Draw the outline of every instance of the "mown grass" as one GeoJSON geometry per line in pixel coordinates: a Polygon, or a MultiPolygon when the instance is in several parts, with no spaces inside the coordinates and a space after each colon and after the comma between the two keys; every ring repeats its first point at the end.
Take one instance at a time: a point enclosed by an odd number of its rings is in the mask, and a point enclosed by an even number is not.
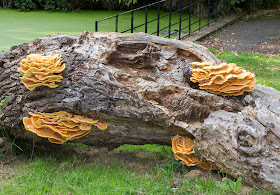
{"type": "Polygon", "coordinates": [[[16,178],[14,185],[11,185],[2,189],[2,193],[12,194],[10,193],[21,194],[60,194],[64,193],[87,194],[123,194],[131,192],[134,190],[140,190],[150,194],[166,193],[170,193],[171,189],[168,186],[168,180],[165,179],[172,173],[162,172],[153,177],[149,174],[140,175],[142,174],[136,170],[131,173],[124,164],[115,164],[107,166],[106,163],[94,163],[89,165],[83,164],[72,165],[71,161],[66,161],[62,163],[57,163],[55,159],[50,157],[48,160],[37,159],[26,167],[27,171],[22,175],[16,178]]]}
{"type": "MultiPolygon", "coordinates": [[[[79,34],[86,30],[90,32],[95,32],[95,21],[107,17],[124,12],[124,11],[86,10],[75,12],[54,12],[38,11],[22,12],[11,9],[4,9],[0,8],[0,51],[7,51],[12,46],[17,45],[35,40],[38,37],[46,36],[57,33],[74,34],[79,34]]],[[[119,23],[118,32],[131,28],[131,16],[130,13],[119,16],[119,23]]],[[[115,18],[113,18],[99,23],[98,31],[113,32],[115,31],[115,18]]],[[[134,26],[137,26],[145,22],[145,10],[139,10],[134,13],[134,26]]],[[[148,24],[148,34],[157,31],[157,20],[148,24]]],[[[149,9],[148,12],[148,20],[152,20],[157,18],[157,10],[149,9]]],[[[168,16],[160,19],[160,28],[165,28],[168,24],[168,16]]],[[[172,15],[172,23],[179,22],[179,13],[177,13],[172,15]]],[[[144,26],[134,29],[134,32],[144,32],[144,26]]],[[[182,21],[182,28],[188,26],[188,20],[182,21]]],[[[179,30],[179,24],[172,26],[172,30],[179,30]]],[[[192,30],[198,29],[198,22],[192,26],[192,30]]],[[[191,22],[193,23],[199,19],[193,16],[191,22]]],[[[163,16],[169,12],[161,11],[160,15],[163,16]]],[[[206,20],[202,20],[201,25],[206,24],[206,20]]],[[[188,14],[183,14],[183,18],[187,18],[188,14]]],[[[161,34],[161,36],[166,36],[166,34],[161,34]]],[[[184,31],[188,31],[187,27],[184,31]]],[[[162,31],[168,31],[168,29],[162,31]]]]}
{"type": "Polygon", "coordinates": [[[38,11],[22,12],[12,9],[4,9],[0,8],[0,26],[1,24],[0,33],[0,51],[7,50],[12,46],[33,41],[35,39],[40,36],[46,36],[57,33],[76,34],[81,33],[85,30],[92,31],[94,30],[94,21],[120,12],[122,11],[115,11],[109,12],[98,10],[91,11],[69,12],[55,12],[49,13],[45,11],[38,11]]]}
{"type": "MultiPolygon", "coordinates": [[[[39,156],[25,164],[18,165],[14,174],[7,175],[10,179],[7,185],[0,185],[0,194],[135,194],[135,191],[142,192],[146,194],[234,194],[240,191],[241,182],[239,182],[239,188],[233,181],[228,179],[224,182],[212,178],[210,173],[205,178],[198,177],[194,180],[186,179],[185,174],[190,170],[174,160],[166,160],[172,153],[170,147],[151,145],[137,146],[126,145],[111,152],[102,151],[105,158],[95,156],[87,160],[81,155],[76,156],[65,153],[42,156],[39,156]],[[164,163],[152,165],[149,161],[154,161],[158,156],[152,153],[162,153],[161,158],[166,158],[164,163]],[[119,159],[115,156],[120,154],[124,155],[126,153],[130,155],[130,160],[124,159],[121,155],[119,159]],[[132,159],[133,154],[138,154],[142,152],[141,158],[132,159]],[[147,162],[138,163],[143,160],[147,162]]],[[[68,144],[66,144],[65,148],[69,147],[86,150],[90,147],[68,144]]],[[[1,180],[7,180],[4,175],[0,175],[1,180]]],[[[256,193],[259,191],[254,191],[251,193],[256,193]]]]}

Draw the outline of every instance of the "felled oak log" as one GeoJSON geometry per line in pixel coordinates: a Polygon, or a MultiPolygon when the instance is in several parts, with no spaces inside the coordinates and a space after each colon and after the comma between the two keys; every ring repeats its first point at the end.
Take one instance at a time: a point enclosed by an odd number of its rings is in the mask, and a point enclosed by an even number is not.
{"type": "MultiPolygon", "coordinates": [[[[116,147],[123,144],[160,144],[171,145],[171,138],[176,135],[187,136],[196,140],[194,150],[196,156],[208,161],[217,168],[235,177],[243,177],[245,182],[265,188],[277,193],[280,186],[279,138],[280,134],[280,92],[276,90],[265,86],[257,85],[255,90],[242,96],[232,97],[225,97],[212,94],[198,88],[196,84],[190,82],[192,62],[211,62],[216,65],[222,63],[208,49],[193,43],[166,39],[143,34],[91,33],[85,32],[80,35],[55,35],[37,39],[31,43],[13,47],[10,51],[0,53],[0,100],[4,99],[11,92],[10,101],[0,112],[0,124],[10,129],[11,133],[20,139],[32,142],[34,134],[25,130],[22,121],[23,117],[29,117],[29,112],[36,113],[50,113],[62,111],[98,120],[109,127],[104,131],[92,128],[91,132],[85,136],[74,141],[95,146],[116,147]],[[61,55],[65,63],[65,69],[62,73],[63,78],[56,88],[49,88],[45,86],[38,87],[31,91],[26,89],[19,78],[23,75],[17,71],[20,61],[30,54],[39,53],[43,55],[61,55]]],[[[36,143],[48,143],[47,139],[36,136],[36,143]]]]}

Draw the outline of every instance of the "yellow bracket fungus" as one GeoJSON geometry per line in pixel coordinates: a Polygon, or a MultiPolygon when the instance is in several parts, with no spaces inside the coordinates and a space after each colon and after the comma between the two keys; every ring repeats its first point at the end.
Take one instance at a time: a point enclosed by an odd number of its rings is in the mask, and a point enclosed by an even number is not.
{"type": "Polygon", "coordinates": [[[19,63],[20,66],[17,71],[25,75],[20,78],[27,89],[32,90],[39,86],[47,86],[51,88],[54,88],[58,86],[55,82],[61,82],[63,78],[61,74],[57,74],[60,73],[65,69],[65,65],[62,60],[61,55],[56,54],[54,55],[43,56],[39,54],[33,54],[29,55],[19,63]]]}
{"type": "Polygon", "coordinates": [[[189,79],[196,84],[198,81],[200,89],[204,89],[208,92],[218,95],[227,96],[237,96],[242,95],[246,91],[248,92],[253,90],[255,88],[254,84],[256,81],[254,74],[247,71],[237,66],[233,63],[227,64],[228,63],[223,63],[219,65],[215,66],[210,62],[194,62],[191,64],[197,66],[196,68],[192,68],[192,77],[189,79]]]}
{"type": "Polygon", "coordinates": [[[210,163],[201,161],[200,159],[194,156],[194,152],[193,148],[195,141],[187,137],[175,136],[172,140],[172,150],[175,156],[176,161],[177,160],[181,160],[181,163],[188,166],[196,166],[196,165],[206,170],[214,169],[211,167],[210,163]]]}
{"type": "Polygon", "coordinates": [[[107,126],[106,124],[98,122],[98,120],[95,120],[78,115],[74,115],[66,112],[60,111],[61,112],[47,113],[40,113],[36,114],[30,112],[31,117],[24,117],[23,122],[25,129],[34,133],[39,136],[47,138],[50,142],[58,144],[62,144],[68,141],[68,140],[72,140],[80,138],[88,134],[91,130],[92,124],[102,130],[106,130],[107,126]]]}

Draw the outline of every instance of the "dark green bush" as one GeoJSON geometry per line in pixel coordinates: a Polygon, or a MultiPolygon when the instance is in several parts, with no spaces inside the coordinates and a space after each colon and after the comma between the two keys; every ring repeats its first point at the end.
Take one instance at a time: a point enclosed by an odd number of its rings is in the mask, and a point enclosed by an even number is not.
{"type": "MultiPolygon", "coordinates": [[[[112,10],[125,9],[129,9],[149,4],[159,0],[137,0],[137,4],[135,0],[0,0],[0,6],[4,7],[9,7],[16,8],[23,11],[27,11],[31,10],[42,9],[49,11],[53,11],[58,10],[62,11],[88,9],[88,10],[95,9],[103,9],[112,10]]],[[[280,5],[280,0],[226,0],[226,3],[231,5],[231,9],[240,9],[244,10],[248,12],[252,12],[264,8],[272,8],[280,5]]],[[[180,0],[173,0],[173,8],[177,10],[179,8],[179,4],[180,0]]],[[[163,4],[162,8],[167,11],[169,10],[169,0],[165,0],[167,1],[163,4]]],[[[207,6],[208,0],[202,0],[203,5],[207,6]]],[[[183,1],[183,6],[187,6],[188,1],[183,1]]],[[[219,6],[224,0],[218,0],[219,6]]],[[[199,0],[191,0],[195,4],[199,0]]],[[[211,0],[211,5],[216,2],[211,0]]],[[[196,9],[195,5],[192,9],[196,9]]]]}
{"type": "Polygon", "coordinates": [[[36,0],[14,0],[14,4],[15,8],[16,8],[22,11],[28,11],[32,10],[37,9],[36,0]]]}
{"type": "Polygon", "coordinates": [[[70,1],[66,0],[38,0],[38,1],[43,9],[48,11],[63,10],[61,11],[73,10],[73,7],[70,1]]]}
{"type": "Polygon", "coordinates": [[[43,9],[49,11],[57,11],[55,10],[64,11],[70,10],[89,9],[98,9],[102,8],[100,5],[102,1],[94,0],[0,0],[0,5],[4,8],[14,8],[18,9],[22,11],[28,11],[32,10],[43,9]]]}
{"type": "MultiPolygon", "coordinates": [[[[0,0],[0,7],[7,8],[16,8],[22,11],[27,11],[39,9],[43,9],[49,11],[62,10],[60,11],[74,10],[78,10],[85,9],[89,10],[94,9],[99,9],[116,10],[121,9],[130,8],[129,3],[128,5],[127,0],[120,2],[118,1],[120,0],[0,0]]],[[[150,0],[144,0],[146,1],[144,2],[148,1],[150,0]]]]}
{"type": "Polygon", "coordinates": [[[260,9],[267,8],[274,8],[280,5],[280,0],[232,0],[230,1],[233,8],[241,8],[241,9],[250,13],[260,9]]]}

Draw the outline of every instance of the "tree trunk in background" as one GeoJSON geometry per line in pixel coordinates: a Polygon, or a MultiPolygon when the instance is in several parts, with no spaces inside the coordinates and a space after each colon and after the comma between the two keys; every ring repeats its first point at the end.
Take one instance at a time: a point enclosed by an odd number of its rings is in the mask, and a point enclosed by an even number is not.
{"type": "MultiPolygon", "coordinates": [[[[235,177],[243,177],[245,182],[276,192],[280,187],[279,139],[280,135],[280,92],[269,87],[257,85],[255,91],[239,97],[223,97],[211,94],[199,89],[189,81],[191,74],[190,63],[196,61],[210,61],[217,65],[221,62],[207,48],[193,43],[166,39],[145,34],[90,33],[85,32],[81,35],[55,35],[37,39],[31,43],[13,47],[10,51],[0,53],[0,99],[4,99],[7,93],[12,93],[10,103],[0,111],[0,124],[8,128],[17,139],[32,142],[34,134],[25,130],[22,123],[22,118],[28,116],[28,112],[49,112],[64,111],[93,118],[107,124],[108,128],[104,132],[94,129],[87,136],[74,141],[89,145],[98,146],[115,147],[125,144],[160,144],[171,145],[171,138],[176,135],[187,136],[197,139],[194,149],[197,156],[210,162],[219,169],[235,177]],[[30,92],[22,83],[19,78],[21,74],[17,72],[18,65],[21,59],[32,53],[53,54],[61,54],[67,67],[62,73],[64,78],[57,88],[40,87],[30,92]]],[[[36,143],[48,143],[47,138],[36,137],[36,143]]]]}

